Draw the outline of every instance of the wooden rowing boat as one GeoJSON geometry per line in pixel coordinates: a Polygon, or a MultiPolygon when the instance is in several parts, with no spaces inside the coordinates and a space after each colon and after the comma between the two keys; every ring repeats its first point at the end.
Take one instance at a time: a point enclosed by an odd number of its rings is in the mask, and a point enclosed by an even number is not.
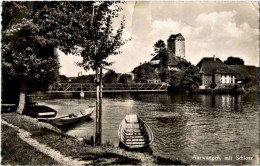
{"type": "Polygon", "coordinates": [[[29,106],[24,109],[23,114],[26,115],[36,118],[54,118],[56,116],[57,112],[53,109],[47,106],[41,105],[31,105],[33,106],[29,106]]]}
{"type": "Polygon", "coordinates": [[[118,134],[120,142],[128,148],[131,149],[136,149],[149,147],[152,143],[154,139],[154,138],[153,134],[149,126],[144,122],[138,116],[134,114],[135,115],[126,115],[126,116],[121,123],[118,130],[118,134]]]}
{"type": "Polygon", "coordinates": [[[80,111],[81,114],[78,115],[74,114],[70,114],[65,116],[52,118],[38,118],[39,121],[44,122],[50,123],[57,126],[65,126],[65,125],[81,121],[88,119],[92,115],[93,111],[93,110],[94,109],[83,112],[80,111]]]}

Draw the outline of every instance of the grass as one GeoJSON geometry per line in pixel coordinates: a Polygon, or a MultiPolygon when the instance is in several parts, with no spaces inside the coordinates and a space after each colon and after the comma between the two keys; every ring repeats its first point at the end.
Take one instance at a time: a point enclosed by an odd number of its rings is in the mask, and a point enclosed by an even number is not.
{"type": "MultiPolygon", "coordinates": [[[[32,138],[36,139],[39,143],[45,144],[54,149],[60,151],[64,155],[68,156],[72,156],[72,158],[77,158],[81,160],[89,161],[93,164],[112,165],[112,164],[123,165],[152,165],[165,164],[163,165],[172,164],[184,164],[179,161],[175,161],[156,156],[149,155],[149,153],[133,152],[124,150],[120,148],[114,147],[108,142],[100,147],[94,147],[88,144],[87,141],[80,141],[75,138],[71,136],[66,135],[61,132],[56,128],[48,124],[38,122],[37,120],[24,116],[20,115],[13,113],[15,114],[2,114],[2,119],[12,124],[28,131],[32,133],[32,138]]],[[[8,142],[7,138],[9,134],[3,134],[2,140],[4,139],[8,142]]],[[[37,156],[33,154],[31,158],[37,159],[37,156]]],[[[22,163],[17,162],[21,159],[18,159],[16,163],[17,164],[21,165],[22,163]]],[[[22,150],[14,152],[15,153],[21,153],[22,150]]],[[[2,157],[6,157],[9,155],[3,154],[2,157]]],[[[4,129],[2,133],[6,133],[4,129]]],[[[36,163],[31,164],[35,165],[36,163]]]]}
{"type": "Polygon", "coordinates": [[[60,164],[58,163],[54,160],[48,156],[38,151],[34,148],[23,141],[21,140],[14,129],[5,125],[0,126],[2,127],[2,133],[1,152],[2,160],[1,165],[56,165],[60,164]]]}

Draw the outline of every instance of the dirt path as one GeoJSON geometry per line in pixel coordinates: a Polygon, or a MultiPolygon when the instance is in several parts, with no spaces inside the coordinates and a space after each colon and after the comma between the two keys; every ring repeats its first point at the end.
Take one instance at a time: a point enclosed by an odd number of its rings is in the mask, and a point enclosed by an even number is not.
{"type": "Polygon", "coordinates": [[[17,134],[22,140],[38,150],[43,153],[47,155],[62,165],[73,165],[71,166],[77,165],[81,165],[90,164],[90,162],[84,161],[80,161],[77,159],[72,159],[72,157],[65,156],[60,153],[60,152],[53,149],[45,145],[40,143],[36,140],[32,138],[31,137],[32,134],[31,133],[26,131],[3,120],[2,119],[2,123],[14,129],[18,132],[17,134]]]}

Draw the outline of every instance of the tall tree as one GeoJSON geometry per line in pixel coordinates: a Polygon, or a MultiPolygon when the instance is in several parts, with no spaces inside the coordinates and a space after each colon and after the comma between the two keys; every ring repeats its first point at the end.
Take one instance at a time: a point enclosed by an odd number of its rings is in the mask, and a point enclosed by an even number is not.
{"type": "Polygon", "coordinates": [[[90,69],[96,70],[97,86],[96,119],[96,144],[98,147],[101,143],[102,123],[102,70],[106,67],[112,65],[112,62],[108,62],[107,58],[112,55],[116,55],[120,54],[119,48],[127,42],[122,38],[123,32],[125,25],[125,20],[124,17],[119,28],[115,30],[112,25],[113,25],[113,19],[119,16],[118,12],[122,10],[119,2],[97,2],[92,5],[93,11],[91,18],[90,31],[86,34],[82,34],[83,36],[88,35],[88,39],[83,43],[79,45],[82,49],[80,53],[84,60],[78,64],[83,67],[86,71],[90,69]]]}
{"type": "Polygon", "coordinates": [[[133,81],[137,82],[140,82],[145,83],[148,79],[157,78],[158,78],[158,76],[155,70],[151,65],[150,63],[145,63],[137,67],[133,70],[134,76],[135,74],[135,80],[133,81]]]}
{"type": "Polygon", "coordinates": [[[47,85],[55,80],[58,73],[59,64],[55,55],[55,48],[58,48],[67,54],[70,53],[76,53],[79,47],[87,41],[93,40],[91,38],[90,28],[93,2],[3,2],[2,23],[2,73],[3,83],[8,81],[20,83],[20,100],[18,110],[21,114],[25,101],[25,93],[28,89],[28,87],[32,88],[35,84],[34,88],[43,90],[42,85],[47,85]]]}
{"type": "MultiPolygon", "coordinates": [[[[35,17],[36,11],[36,7],[40,9],[43,5],[35,7],[33,2],[3,2],[2,7],[3,7],[2,18],[2,72],[2,80],[4,84],[10,82],[15,82],[20,84],[20,100],[18,108],[18,112],[22,113],[24,107],[25,101],[25,93],[28,89],[28,84],[31,90],[40,89],[45,89],[47,84],[53,82],[57,77],[58,72],[59,64],[55,55],[53,42],[45,39],[42,34],[47,33],[45,28],[46,26],[37,24],[37,18],[35,17]],[[34,86],[36,85],[43,85],[41,86],[34,86]]],[[[8,89],[8,85],[3,87],[8,89]]]]}
{"type": "Polygon", "coordinates": [[[185,68],[182,68],[182,70],[175,72],[171,73],[170,78],[170,84],[178,90],[180,91],[183,90],[187,90],[191,91],[197,88],[200,84],[200,77],[198,69],[195,66],[191,65],[185,68]]]}
{"type": "Polygon", "coordinates": [[[104,75],[103,79],[105,83],[114,83],[118,82],[118,78],[119,76],[114,70],[110,70],[104,75]]]}
{"type": "Polygon", "coordinates": [[[244,65],[244,60],[238,57],[234,57],[230,56],[232,57],[228,57],[226,61],[224,61],[225,64],[230,65],[244,65]]]}
{"type": "Polygon", "coordinates": [[[165,44],[163,40],[159,40],[154,44],[153,49],[154,47],[154,54],[151,55],[154,56],[158,56],[161,62],[162,66],[166,66],[167,65],[168,57],[167,49],[165,44]]]}
{"type": "Polygon", "coordinates": [[[119,82],[122,83],[131,83],[132,81],[132,76],[129,74],[122,74],[119,78],[119,82]]]}

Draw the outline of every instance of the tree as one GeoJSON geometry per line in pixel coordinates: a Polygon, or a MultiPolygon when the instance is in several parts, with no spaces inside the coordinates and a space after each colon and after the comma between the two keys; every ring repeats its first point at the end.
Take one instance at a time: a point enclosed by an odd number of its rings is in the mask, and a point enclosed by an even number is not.
{"type": "Polygon", "coordinates": [[[137,67],[133,70],[133,72],[135,75],[135,82],[140,82],[145,83],[148,79],[157,78],[158,78],[158,76],[155,70],[151,65],[150,63],[145,63],[137,67]]]}
{"type": "Polygon", "coordinates": [[[94,83],[95,77],[94,79],[94,75],[82,75],[84,76],[79,76],[72,80],[71,82],[76,83],[94,83]]]}
{"type": "Polygon", "coordinates": [[[59,75],[58,78],[59,82],[64,83],[69,82],[69,79],[64,75],[59,75]]]}
{"type": "Polygon", "coordinates": [[[153,49],[154,47],[154,54],[151,55],[154,56],[158,56],[161,62],[162,67],[163,66],[167,66],[168,59],[168,55],[166,46],[163,40],[159,40],[154,44],[153,49]]]}
{"type": "MultiPolygon", "coordinates": [[[[17,111],[20,113],[22,113],[25,103],[25,94],[29,86],[31,91],[36,90],[42,90],[46,89],[47,85],[52,82],[56,80],[58,73],[59,64],[55,55],[54,48],[55,46],[52,41],[44,39],[42,35],[48,33],[48,28],[43,25],[39,25],[35,16],[37,9],[40,9],[44,6],[42,5],[33,6],[33,2],[3,2],[2,6],[3,8],[2,19],[3,17],[2,26],[2,77],[4,83],[15,82],[16,86],[20,84],[20,92],[19,103],[17,111]]],[[[7,90],[11,87],[5,86],[3,87],[3,91],[7,90]]],[[[3,96],[4,99],[7,96],[3,96]]]]}
{"type": "Polygon", "coordinates": [[[110,70],[104,75],[103,79],[105,83],[114,83],[118,82],[118,75],[114,70],[110,70]]]}
{"type": "Polygon", "coordinates": [[[257,84],[257,78],[255,76],[251,75],[247,76],[246,75],[245,82],[244,80],[245,86],[246,88],[256,86],[257,84]]]}
{"type": "Polygon", "coordinates": [[[119,48],[127,42],[122,37],[122,36],[125,25],[125,19],[122,20],[120,27],[115,31],[112,26],[114,18],[119,17],[118,12],[122,10],[118,2],[106,1],[108,2],[98,2],[93,4],[92,8],[93,13],[91,17],[90,28],[87,34],[82,33],[82,36],[87,36],[85,41],[78,46],[82,48],[80,55],[84,60],[78,64],[86,70],[92,69],[96,71],[97,84],[96,107],[96,124],[97,128],[95,140],[97,146],[101,145],[102,119],[102,69],[112,64],[112,62],[107,62],[107,58],[112,55],[116,55],[120,54],[119,48]]]}
{"type": "Polygon", "coordinates": [[[177,64],[177,65],[179,69],[187,68],[187,67],[191,65],[191,63],[186,61],[185,59],[185,61],[183,60],[181,61],[177,64]]]}
{"type": "Polygon", "coordinates": [[[200,78],[198,69],[195,66],[191,65],[182,70],[178,71],[175,72],[170,75],[170,84],[174,87],[175,87],[180,90],[187,90],[191,91],[199,87],[200,83],[200,78]]]}
{"type": "MultiPolygon", "coordinates": [[[[3,82],[15,82],[20,85],[20,99],[17,111],[21,113],[23,109],[25,101],[25,93],[29,91],[28,86],[32,90],[45,90],[48,84],[56,81],[58,73],[59,64],[55,55],[55,48],[58,48],[67,54],[70,53],[76,53],[81,45],[86,42],[86,39],[91,40],[90,26],[92,13],[92,7],[95,2],[3,2],[2,23],[2,73],[3,82]],[[82,32],[86,32],[83,37],[82,32]]],[[[4,88],[8,90],[9,90],[6,85],[4,88]]]]}
{"type": "Polygon", "coordinates": [[[131,83],[132,81],[132,76],[128,74],[122,74],[119,78],[119,82],[122,83],[131,83]]]}
{"type": "Polygon", "coordinates": [[[225,64],[230,65],[244,65],[244,60],[238,57],[234,57],[230,56],[232,57],[228,57],[226,61],[224,61],[225,64]]]}

